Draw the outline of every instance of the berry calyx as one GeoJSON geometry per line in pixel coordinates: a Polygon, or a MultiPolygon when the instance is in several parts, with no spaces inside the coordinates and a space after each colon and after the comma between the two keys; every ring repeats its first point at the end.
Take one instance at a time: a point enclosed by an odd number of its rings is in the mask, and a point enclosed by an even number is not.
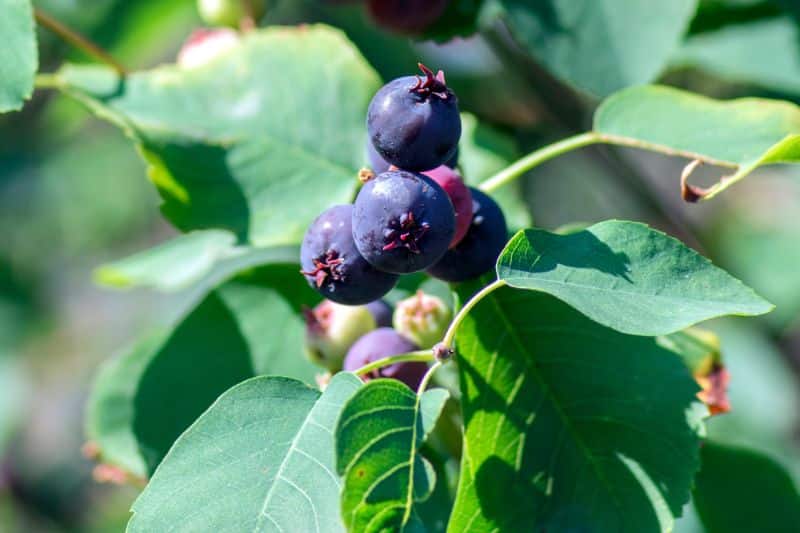
{"type": "Polygon", "coordinates": [[[354,241],[352,227],[353,205],[339,205],[326,210],[312,223],[306,232],[301,248],[301,272],[312,287],[325,297],[337,303],[348,305],[358,305],[365,304],[382,297],[395,286],[398,276],[377,270],[364,259],[357,249],[354,241]]]}
{"type": "Polygon", "coordinates": [[[328,301],[324,301],[312,309],[306,308],[303,311],[306,323],[306,350],[310,360],[315,363],[325,367],[332,372],[336,372],[340,370],[345,355],[354,342],[362,336],[377,327],[376,320],[366,306],[347,306],[328,301]]]}
{"type": "Polygon", "coordinates": [[[473,216],[471,225],[462,241],[448,252],[435,264],[426,271],[431,275],[448,282],[457,282],[475,278],[493,269],[500,253],[504,248],[508,238],[508,232],[504,216],[499,206],[487,195],[478,189],[470,188],[473,200],[473,216]]]}
{"type": "Polygon", "coordinates": [[[432,179],[444,189],[450,199],[455,211],[455,232],[449,248],[453,247],[461,241],[468,231],[473,219],[473,203],[472,196],[469,189],[458,174],[451,168],[445,165],[443,165],[432,170],[426,171],[422,174],[424,174],[432,179]]]}
{"type": "Polygon", "coordinates": [[[354,204],[352,229],[356,247],[363,257],[377,269],[398,274],[424,270],[438,260],[446,251],[455,230],[455,216],[452,204],[444,190],[427,176],[398,170],[381,173],[363,186],[354,204]]]}
{"type": "MultiPolygon", "coordinates": [[[[367,364],[389,356],[402,354],[414,351],[419,348],[411,341],[390,328],[379,328],[361,337],[350,349],[345,357],[344,370],[349,371],[355,371],[367,364]]],[[[409,386],[412,390],[416,390],[428,369],[428,365],[423,362],[403,362],[387,366],[362,376],[365,381],[381,377],[397,379],[409,386]]]]}
{"type": "Polygon", "coordinates": [[[393,325],[396,331],[409,339],[423,349],[431,348],[442,338],[452,318],[452,312],[440,298],[418,291],[415,295],[397,303],[393,317],[393,325]]]}

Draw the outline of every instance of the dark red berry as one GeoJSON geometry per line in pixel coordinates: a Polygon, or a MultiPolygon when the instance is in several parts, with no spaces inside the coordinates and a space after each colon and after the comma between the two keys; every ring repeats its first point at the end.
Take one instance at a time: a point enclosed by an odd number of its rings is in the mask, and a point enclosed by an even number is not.
{"type": "Polygon", "coordinates": [[[452,248],[461,241],[466,234],[471,224],[473,216],[473,203],[472,196],[469,189],[458,174],[451,168],[445,165],[432,169],[423,173],[432,179],[444,189],[450,199],[455,211],[455,232],[449,247],[452,248]]]}

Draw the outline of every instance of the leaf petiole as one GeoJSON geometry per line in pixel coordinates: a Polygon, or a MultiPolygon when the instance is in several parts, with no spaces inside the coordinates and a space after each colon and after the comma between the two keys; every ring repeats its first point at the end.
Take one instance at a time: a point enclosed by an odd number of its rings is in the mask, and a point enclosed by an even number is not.
{"type": "Polygon", "coordinates": [[[448,328],[442,342],[446,346],[451,347],[458,327],[470,310],[486,296],[493,291],[507,284],[504,280],[499,279],[486,286],[470,298],[460,309],[448,328]]]}

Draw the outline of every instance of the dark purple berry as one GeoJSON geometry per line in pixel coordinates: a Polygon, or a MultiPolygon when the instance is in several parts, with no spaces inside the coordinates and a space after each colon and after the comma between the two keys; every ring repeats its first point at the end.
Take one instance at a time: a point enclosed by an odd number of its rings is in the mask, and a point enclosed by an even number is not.
{"type": "MultiPolygon", "coordinates": [[[[369,139],[366,144],[366,154],[370,169],[376,174],[379,174],[390,170],[391,166],[387,161],[383,159],[379,153],[375,149],[371,141],[369,139]]],[[[454,170],[458,166],[459,150],[457,149],[454,155],[444,165],[454,170]]]]}
{"type": "Polygon", "coordinates": [[[461,133],[461,124],[456,96],[446,85],[442,71],[435,76],[426,66],[419,64],[426,77],[411,76],[395,79],[380,89],[371,102],[368,110],[367,123],[370,139],[379,155],[389,163],[401,169],[415,171],[430,170],[450,161],[456,152],[461,133]]]}
{"type": "Polygon", "coordinates": [[[391,165],[385,160],[381,156],[376,150],[370,140],[367,140],[366,147],[366,153],[370,169],[376,174],[380,174],[389,170],[391,165]]]}
{"type": "Polygon", "coordinates": [[[445,191],[428,176],[400,170],[384,172],[366,183],[359,193],[353,209],[353,235],[356,246],[363,257],[377,269],[398,274],[414,272],[426,269],[438,260],[446,251],[455,231],[455,216],[452,204],[445,191]]]}
{"type": "Polygon", "coordinates": [[[360,255],[353,240],[352,227],[353,205],[339,205],[330,208],[317,217],[306,232],[301,249],[301,273],[305,275],[310,285],[326,298],[345,305],[356,305],[365,304],[381,297],[394,287],[398,276],[375,269],[360,255]]]}
{"type": "Polygon", "coordinates": [[[390,31],[412,35],[419,34],[441,17],[447,6],[449,0],[369,0],[367,4],[369,14],[376,24],[390,31]]]}
{"type": "Polygon", "coordinates": [[[367,310],[370,312],[374,319],[378,328],[385,327],[391,327],[393,319],[393,308],[384,300],[376,300],[366,305],[367,310]]]}
{"type": "Polygon", "coordinates": [[[459,244],[450,250],[434,265],[428,269],[428,273],[435,277],[450,282],[463,281],[477,277],[494,268],[499,255],[505,246],[508,238],[508,232],[502,210],[489,196],[475,188],[470,188],[472,196],[474,213],[472,223],[465,236],[459,244]]]}
{"type": "MultiPolygon", "coordinates": [[[[418,350],[415,344],[390,328],[379,328],[361,337],[350,349],[345,357],[344,366],[344,371],[354,371],[372,362],[389,356],[402,354],[418,350]]],[[[387,366],[363,376],[365,380],[381,377],[398,379],[414,390],[418,387],[427,370],[428,366],[425,362],[405,362],[387,366]]]]}

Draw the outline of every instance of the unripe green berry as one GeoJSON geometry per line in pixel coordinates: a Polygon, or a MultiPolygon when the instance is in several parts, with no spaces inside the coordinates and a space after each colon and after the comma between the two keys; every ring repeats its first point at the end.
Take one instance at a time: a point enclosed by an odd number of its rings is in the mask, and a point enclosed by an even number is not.
{"type": "Polygon", "coordinates": [[[416,295],[401,301],[396,305],[393,317],[393,326],[396,331],[412,341],[422,349],[428,349],[441,341],[452,318],[452,313],[445,303],[438,297],[425,294],[419,290],[416,295]]]}
{"type": "Polygon", "coordinates": [[[263,17],[266,11],[267,4],[266,0],[197,0],[197,6],[198,12],[205,23],[214,26],[223,26],[238,27],[242,20],[248,15],[246,2],[250,1],[253,19],[257,21],[263,17]]]}
{"type": "Polygon", "coordinates": [[[377,328],[376,321],[366,306],[345,306],[326,300],[314,308],[305,310],[306,326],[306,351],[311,361],[324,367],[334,373],[341,369],[344,356],[355,341],[365,334],[377,328]]]}

